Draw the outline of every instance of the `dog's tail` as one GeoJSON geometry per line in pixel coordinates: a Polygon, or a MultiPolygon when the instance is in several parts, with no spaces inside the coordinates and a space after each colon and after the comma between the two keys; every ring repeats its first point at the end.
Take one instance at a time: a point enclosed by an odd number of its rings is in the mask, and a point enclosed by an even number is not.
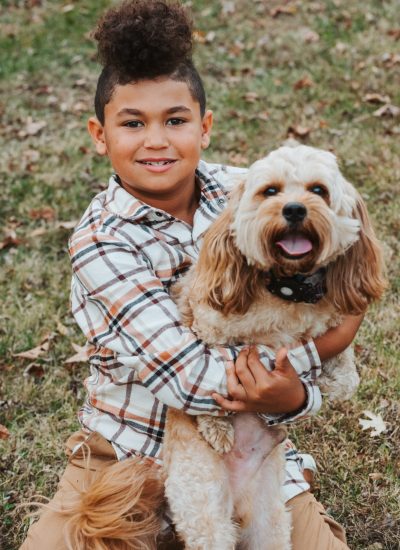
{"type": "Polygon", "coordinates": [[[65,534],[67,545],[70,550],[152,550],[157,548],[156,540],[160,531],[164,496],[164,486],[159,469],[155,464],[138,458],[134,458],[115,463],[105,468],[87,489],[76,492],[67,502],[63,501],[62,508],[59,512],[66,517],[65,534]]]}

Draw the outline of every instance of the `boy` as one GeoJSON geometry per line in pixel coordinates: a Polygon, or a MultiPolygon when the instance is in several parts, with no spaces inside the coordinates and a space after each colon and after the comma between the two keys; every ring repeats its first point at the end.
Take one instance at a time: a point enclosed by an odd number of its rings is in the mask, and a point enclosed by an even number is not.
{"type": "MultiPolygon", "coordinates": [[[[89,119],[88,128],[98,153],[108,156],[115,172],[106,191],[94,198],[71,238],[70,251],[73,270],[72,310],[90,345],[91,376],[85,381],[88,397],[79,414],[82,430],[67,440],[69,463],[60,483],[59,490],[37,524],[31,528],[22,549],[52,549],[75,548],[130,548],[137,539],[129,530],[136,510],[122,511],[120,497],[132,502],[145,494],[136,469],[143,456],[160,465],[162,458],[162,441],[167,407],[183,408],[188,414],[222,414],[221,409],[260,412],[268,423],[290,422],[319,410],[320,394],[315,381],[322,361],[340,352],[350,344],[362,319],[352,317],[322,337],[279,356],[274,371],[267,370],[274,358],[267,348],[249,351],[226,347],[208,348],[187,328],[181,325],[176,307],[169,295],[170,287],[196,258],[203,234],[225,205],[230,177],[236,170],[201,162],[201,151],[209,146],[213,114],[206,109],[203,85],[191,59],[191,24],[185,11],[178,5],[152,0],[131,1],[106,13],[95,34],[104,68],[98,82],[95,100],[96,117],[89,119]],[[99,500],[89,501],[96,485],[105,513],[101,515],[99,500]],[[132,476],[124,478],[118,471],[118,461],[124,465],[124,476],[131,466],[132,476]],[[113,519],[109,510],[117,510],[113,519]]],[[[296,450],[288,441],[286,495],[292,513],[294,549],[318,550],[347,548],[342,528],[330,519],[308,491],[296,450]]],[[[150,504],[140,521],[157,522],[150,504]]],[[[147,548],[154,548],[151,534],[146,540],[147,548]]],[[[155,481],[153,495],[158,489],[155,481]]]]}

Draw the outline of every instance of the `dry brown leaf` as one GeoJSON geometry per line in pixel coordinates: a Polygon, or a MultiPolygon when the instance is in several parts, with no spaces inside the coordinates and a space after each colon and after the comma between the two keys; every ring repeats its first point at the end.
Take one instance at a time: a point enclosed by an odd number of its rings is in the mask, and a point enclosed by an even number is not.
{"type": "Polygon", "coordinates": [[[58,319],[56,323],[57,331],[58,333],[64,336],[67,336],[69,333],[68,328],[63,325],[58,319]]]}
{"type": "Polygon", "coordinates": [[[2,439],[4,440],[9,438],[10,434],[9,430],[4,426],[0,424],[0,439],[2,439]]]}
{"type": "Polygon", "coordinates": [[[46,121],[38,121],[34,122],[32,118],[28,116],[25,128],[21,130],[18,134],[18,137],[23,138],[27,136],[32,136],[37,134],[47,125],[46,121]]]}
{"type": "Polygon", "coordinates": [[[206,34],[202,31],[198,30],[194,30],[192,34],[192,37],[194,41],[199,43],[204,44],[206,43],[206,34]]]}
{"type": "Polygon", "coordinates": [[[53,220],[55,217],[55,212],[53,208],[49,206],[45,206],[37,209],[31,209],[29,212],[29,217],[34,220],[36,220],[40,219],[50,221],[48,220],[53,220]]]}
{"type": "Polygon", "coordinates": [[[291,137],[296,136],[294,137],[299,137],[303,138],[306,137],[311,133],[312,129],[309,127],[302,126],[300,125],[291,125],[288,129],[288,136],[291,137]]]}
{"type": "Polygon", "coordinates": [[[384,478],[383,474],[382,473],[374,472],[369,474],[369,478],[373,480],[379,480],[384,478]]]}
{"type": "Polygon", "coordinates": [[[396,40],[400,40],[400,29],[391,29],[387,32],[388,36],[394,37],[393,38],[396,40]]]}
{"type": "Polygon", "coordinates": [[[55,224],[55,228],[58,229],[62,228],[63,229],[68,229],[66,230],[74,229],[78,223],[78,220],[73,220],[69,221],[60,221],[55,224]]]}
{"type": "Polygon", "coordinates": [[[89,358],[89,355],[88,350],[86,346],[80,346],[74,343],[71,343],[73,348],[74,349],[76,353],[72,356],[65,360],[64,363],[67,364],[83,362],[87,362],[89,358]]]}
{"type": "Polygon", "coordinates": [[[247,92],[243,97],[247,103],[255,103],[258,99],[259,101],[259,95],[255,92],[247,92]]]}
{"type": "Polygon", "coordinates": [[[10,230],[3,239],[0,243],[0,250],[15,246],[18,246],[23,242],[22,239],[18,238],[15,231],[11,230],[10,230]]]}
{"type": "Polygon", "coordinates": [[[45,373],[43,365],[41,365],[37,363],[30,363],[25,369],[23,375],[26,377],[31,376],[35,378],[43,378],[45,373]]]}
{"type": "Polygon", "coordinates": [[[41,356],[47,352],[49,348],[49,343],[48,341],[44,341],[38,346],[29,350],[15,354],[13,354],[14,357],[18,357],[27,359],[32,360],[34,360],[41,356]]]}
{"type": "Polygon", "coordinates": [[[305,88],[309,88],[313,86],[314,86],[314,82],[312,81],[310,77],[306,76],[296,82],[293,86],[294,90],[300,90],[305,88]]]}
{"type": "Polygon", "coordinates": [[[387,104],[385,105],[373,112],[373,116],[378,117],[386,117],[384,116],[392,117],[396,117],[400,115],[400,108],[391,104],[387,104]]]}
{"type": "Polygon", "coordinates": [[[320,35],[316,32],[312,30],[309,30],[305,32],[303,36],[305,42],[308,43],[317,43],[320,39],[320,35]]]}
{"type": "Polygon", "coordinates": [[[367,93],[363,98],[364,102],[381,104],[386,104],[390,103],[390,97],[386,95],[384,95],[377,93],[367,93]]]}
{"type": "Polygon", "coordinates": [[[270,117],[269,113],[267,111],[263,111],[258,113],[256,118],[263,121],[268,121],[270,117]]]}
{"type": "Polygon", "coordinates": [[[270,15],[274,18],[282,14],[285,15],[293,15],[297,12],[297,8],[296,6],[292,4],[293,5],[288,4],[290,5],[279,6],[275,8],[270,11],[270,15]]]}
{"type": "Polygon", "coordinates": [[[40,227],[33,230],[29,233],[28,237],[33,238],[41,236],[49,232],[49,228],[47,227],[40,227]]]}

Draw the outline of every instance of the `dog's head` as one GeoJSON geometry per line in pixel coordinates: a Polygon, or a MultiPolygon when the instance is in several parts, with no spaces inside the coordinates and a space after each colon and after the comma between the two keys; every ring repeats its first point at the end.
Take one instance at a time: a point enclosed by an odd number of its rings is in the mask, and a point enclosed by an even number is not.
{"type": "Polygon", "coordinates": [[[339,170],[334,155],[328,152],[305,146],[293,147],[282,147],[251,166],[246,181],[236,197],[235,214],[231,226],[234,232],[237,246],[247,260],[263,270],[273,269],[282,275],[290,276],[296,273],[308,273],[331,262],[345,251],[358,240],[361,223],[355,212],[359,197],[353,187],[344,179],[339,170]]]}
{"type": "Polygon", "coordinates": [[[341,174],[334,155],[329,152],[302,145],[297,147],[282,147],[252,165],[245,179],[235,187],[227,209],[207,233],[200,261],[206,256],[213,276],[208,282],[210,289],[209,303],[220,310],[242,312],[248,308],[257,291],[257,286],[265,283],[261,274],[272,269],[279,275],[291,276],[297,273],[310,273],[323,266],[328,268],[328,294],[341,313],[361,313],[372,300],[380,296],[385,286],[380,248],[372,229],[364,203],[355,189],[341,174]]]}

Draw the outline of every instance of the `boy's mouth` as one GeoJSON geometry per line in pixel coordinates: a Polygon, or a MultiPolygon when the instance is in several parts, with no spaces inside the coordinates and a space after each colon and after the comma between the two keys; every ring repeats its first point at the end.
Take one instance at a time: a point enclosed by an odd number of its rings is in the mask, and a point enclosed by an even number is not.
{"type": "Polygon", "coordinates": [[[156,160],[150,159],[144,159],[142,160],[138,160],[137,162],[141,164],[152,166],[163,166],[177,162],[173,159],[160,159],[156,160]]]}

